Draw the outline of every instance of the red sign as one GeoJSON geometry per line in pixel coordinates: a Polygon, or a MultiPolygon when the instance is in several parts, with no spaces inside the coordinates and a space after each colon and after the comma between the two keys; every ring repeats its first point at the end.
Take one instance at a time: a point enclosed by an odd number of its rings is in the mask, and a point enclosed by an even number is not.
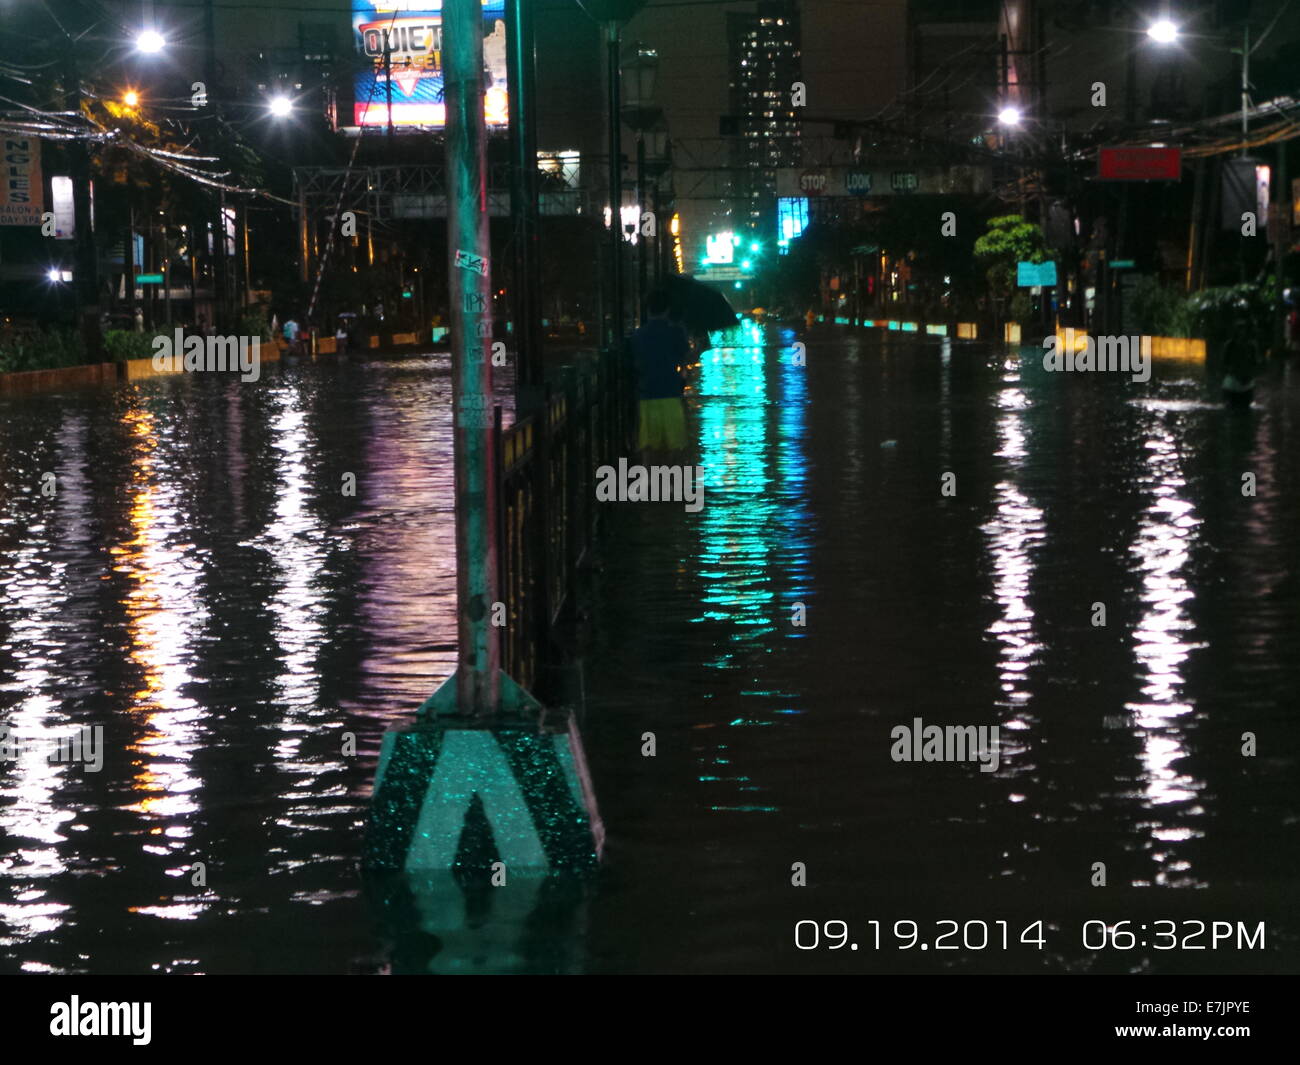
{"type": "Polygon", "coordinates": [[[1099,154],[1098,177],[1103,180],[1156,181],[1176,181],[1181,179],[1181,152],[1180,148],[1158,147],[1137,147],[1133,148],[1101,148],[1099,154]]]}
{"type": "Polygon", "coordinates": [[[800,178],[800,190],[806,195],[821,195],[825,193],[828,183],[828,179],[825,171],[815,170],[804,171],[800,178]]]}

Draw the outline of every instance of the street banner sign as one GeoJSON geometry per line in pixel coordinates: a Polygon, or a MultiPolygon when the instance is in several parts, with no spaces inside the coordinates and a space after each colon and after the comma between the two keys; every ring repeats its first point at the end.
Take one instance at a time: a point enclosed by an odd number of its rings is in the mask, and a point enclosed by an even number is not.
{"type": "Polygon", "coordinates": [[[3,166],[0,171],[0,225],[21,226],[40,226],[43,208],[43,194],[40,161],[40,142],[37,137],[5,136],[3,140],[3,166]]]}
{"type": "Polygon", "coordinates": [[[863,198],[914,194],[929,195],[973,195],[987,193],[992,188],[991,169],[986,165],[957,165],[898,169],[883,163],[876,166],[830,166],[810,169],[783,168],[776,171],[776,195],[781,198],[863,198]]]}
{"type": "Polygon", "coordinates": [[[828,184],[828,176],[824,170],[807,170],[800,175],[798,188],[802,195],[820,195],[826,192],[828,184]]]}
{"type": "Polygon", "coordinates": [[[869,196],[872,192],[872,176],[870,172],[850,168],[845,171],[844,176],[845,191],[850,195],[863,196],[869,196]]]}
{"type": "Polygon", "coordinates": [[[1257,227],[1266,228],[1270,201],[1271,167],[1252,157],[1238,157],[1224,161],[1222,169],[1221,194],[1221,228],[1229,230],[1239,230],[1243,223],[1243,214],[1249,212],[1254,213],[1257,227]]]}
{"type": "Polygon", "coordinates": [[[1177,181],[1181,179],[1181,149],[1174,147],[1112,147],[1100,149],[1098,163],[1098,177],[1103,180],[1132,181],[1177,181]]]}

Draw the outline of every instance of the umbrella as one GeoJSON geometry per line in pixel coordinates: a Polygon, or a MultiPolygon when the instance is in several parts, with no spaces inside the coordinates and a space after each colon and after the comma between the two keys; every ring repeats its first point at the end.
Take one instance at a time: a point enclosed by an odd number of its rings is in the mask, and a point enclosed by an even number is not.
{"type": "Polygon", "coordinates": [[[665,280],[671,306],[671,316],[692,331],[704,332],[729,329],[738,323],[738,317],[723,294],[711,286],[688,275],[674,275],[665,280]]]}

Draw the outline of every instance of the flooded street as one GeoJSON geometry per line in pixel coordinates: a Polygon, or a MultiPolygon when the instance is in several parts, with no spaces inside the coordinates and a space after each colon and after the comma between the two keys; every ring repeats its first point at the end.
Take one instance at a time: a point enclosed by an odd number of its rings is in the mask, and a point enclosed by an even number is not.
{"type": "Polygon", "coordinates": [[[705,505],[611,503],[572,685],[608,838],[602,872],[582,886],[518,881],[496,894],[463,895],[456,883],[363,886],[356,864],[381,734],[412,713],[456,664],[448,359],[271,365],[252,386],[210,375],[0,401],[0,720],[19,736],[46,737],[102,725],[102,770],[51,762],[36,750],[0,762],[0,971],[151,973],[452,971],[699,972],[1274,972],[1300,962],[1296,908],[1300,644],[1300,385],[1287,365],[1262,384],[1251,412],[1224,411],[1196,366],[1157,363],[1149,385],[1111,374],[1045,374],[1039,349],[999,350],[908,335],[819,330],[806,337],[745,325],[703,356],[689,399],[705,505]],[[1000,728],[1000,764],[894,761],[890,730],[914,723],[1000,728]],[[1134,946],[1100,930],[1128,920],[1134,946]],[[1231,924],[1231,939],[1211,941],[1212,922],[1231,924]],[[806,368],[791,357],[795,339],[807,342],[806,368]]]}

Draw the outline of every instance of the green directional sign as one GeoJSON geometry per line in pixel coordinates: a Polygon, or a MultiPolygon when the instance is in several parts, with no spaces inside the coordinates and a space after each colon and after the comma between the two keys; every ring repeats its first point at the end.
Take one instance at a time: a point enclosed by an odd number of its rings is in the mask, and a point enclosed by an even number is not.
{"type": "Polygon", "coordinates": [[[1131,269],[1135,267],[1135,260],[1127,259],[1121,260],[1112,260],[1109,264],[1112,269],[1131,269]]]}
{"type": "Polygon", "coordinates": [[[162,284],[164,280],[163,274],[159,273],[149,273],[145,274],[136,274],[135,277],[136,284],[162,284]]]}

